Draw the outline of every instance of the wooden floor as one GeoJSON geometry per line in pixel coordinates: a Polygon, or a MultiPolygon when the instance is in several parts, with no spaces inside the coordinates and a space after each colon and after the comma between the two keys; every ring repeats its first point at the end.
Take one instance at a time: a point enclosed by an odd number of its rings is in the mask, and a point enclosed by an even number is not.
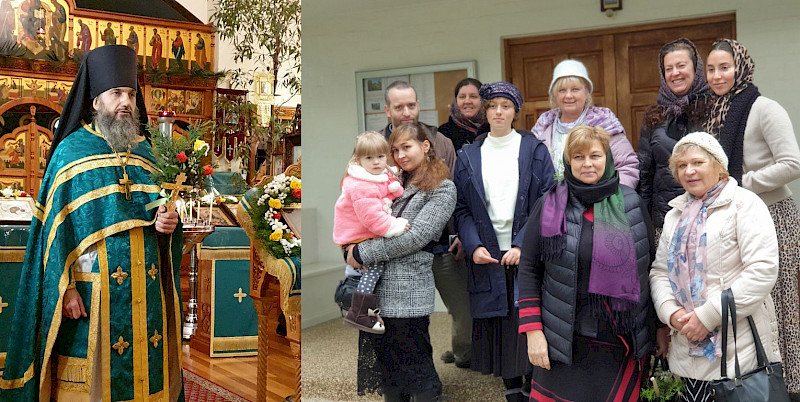
{"type": "MultiPolygon", "coordinates": [[[[220,386],[250,401],[256,401],[257,363],[257,357],[218,357],[212,358],[207,355],[189,347],[188,341],[183,344],[183,368],[220,386]]],[[[293,393],[290,382],[287,378],[290,353],[288,343],[285,339],[273,334],[269,340],[275,351],[269,358],[269,371],[267,381],[267,401],[283,401],[285,397],[293,393]]]]}

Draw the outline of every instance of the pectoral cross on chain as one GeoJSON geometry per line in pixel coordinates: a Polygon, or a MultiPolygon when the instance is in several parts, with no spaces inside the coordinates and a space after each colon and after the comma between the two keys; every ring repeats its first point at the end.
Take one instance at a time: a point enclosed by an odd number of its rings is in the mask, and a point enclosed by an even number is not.
{"type": "Polygon", "coordinates": [[[131,186],[134,182],[130,180],[128,175],[125,172],[122,179],[119,179],[119,184],[123,186],[124,186],[124,190],[127,201],[132,199],[131,194],[131,186]]]}

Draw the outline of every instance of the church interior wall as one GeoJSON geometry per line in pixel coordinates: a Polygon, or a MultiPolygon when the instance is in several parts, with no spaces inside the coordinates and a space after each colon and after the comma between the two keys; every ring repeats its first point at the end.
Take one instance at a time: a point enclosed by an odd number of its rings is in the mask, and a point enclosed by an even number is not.
{"type": "MultiPolygon", "coordinates": [[[[475,60],[477,65],[477,78],[483,82],[504,80],[504,38],[588,30],[701,17],[736,12],[736,38],[747,47],[756,63],[755,82],[762,94],[779,102],[788,112],[794,123],[796,133],[800,133],[800,82],[793,67],[800,64],[800,48],[795,44],[800,35],[800,4],[795,0],[775,0],[766,4],[750,1],[705,1],[679,0],[671,2],[648,0],[624,2],[624,8],[611,18],[602,13],[597,0],[576,0],[567,2],[516,0],[497,2],[466,0],[427,1],[423,0],[390,1],[355,0],[342,2],[311,2],[304,5],[303,26],[305,108],[304,219],[306,230],[303,252],[304,284],[304,324],[308,325],[338,316],[330,301],[336,278],[341,279],[343,268],[341,253],[331,240],[333,206],[339,194],[339,182],[352,149],[354,136],[358,135],[355,72],[475,60]],[[322,293],[318,302],[307,296],[322,293]]],[[[790,186],[796,194],[800,194],[800,183],[796,182],[790,186]]],[[[553,71],[542,71],[549,76],[553,71]]]]}

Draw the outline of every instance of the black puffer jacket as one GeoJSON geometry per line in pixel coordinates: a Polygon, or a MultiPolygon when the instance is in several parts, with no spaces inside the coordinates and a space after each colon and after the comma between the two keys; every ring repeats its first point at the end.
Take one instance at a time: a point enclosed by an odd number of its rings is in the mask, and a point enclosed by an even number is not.
{"type": "Polygon", "coordinates": [[[686,115],[684,114],[677,118],[667,119],[654,128],[643,127],[640,134],[638,153],[640,176],[638,190],[653,221],[653,225],[658,228],[663,227],[664,217],[671,208],[668,204],[671,200],[685,192],[684,188],[675,180],[669,168],[669,160],[675,145],[683,136],[700,128],[688,123],[686,115]]]}
{"type": "MultiPolygon", "coordinates": [[[[525,237],[519,269],[519,291],[520,309],[527,307],[526,302],[540,300],[541,320],[548,347],[550,361],[556,361],[571,365],[573,361],[573,340],[575,333],[576,300],[578,291],[578,257],[585,207],[571,195],[566,212],[566,247],[561,256],[553,262],[534,262],[532,250],[539,246],[541,223],[541,210],[544,196],[538,201],[527,225],[528,231],[525,237]]],[[[656,318],[652,305],[649,284],[649,271],[655,248],[653,242],[651,225],[640,198],[632,188],[621,185],[624,197],[626,216],[630,224],[636,255],[637,269],[641,291],[640,299],[635,314],[635,324],[636,330],[631,341],[636,358],[641,358],[652,352],[656,323],[656,318]]]]}

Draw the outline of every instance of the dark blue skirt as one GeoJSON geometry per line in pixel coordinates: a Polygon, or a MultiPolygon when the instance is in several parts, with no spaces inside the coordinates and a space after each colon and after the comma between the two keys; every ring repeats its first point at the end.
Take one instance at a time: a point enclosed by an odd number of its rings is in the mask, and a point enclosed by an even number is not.
{"type": "Polygon", "coordinates": [[[519,310],[514,301],[514,290],[516,269],[506,269],[506,289],[508,308],[508,314],[502,317],[474,318],[473,323],[471,365],[472,369],[483,374],[491,374],[508,379],[530,374],[532,366],[529,362],[527,352],[527,337],[518,333],[519,325],[519,310]]]}

